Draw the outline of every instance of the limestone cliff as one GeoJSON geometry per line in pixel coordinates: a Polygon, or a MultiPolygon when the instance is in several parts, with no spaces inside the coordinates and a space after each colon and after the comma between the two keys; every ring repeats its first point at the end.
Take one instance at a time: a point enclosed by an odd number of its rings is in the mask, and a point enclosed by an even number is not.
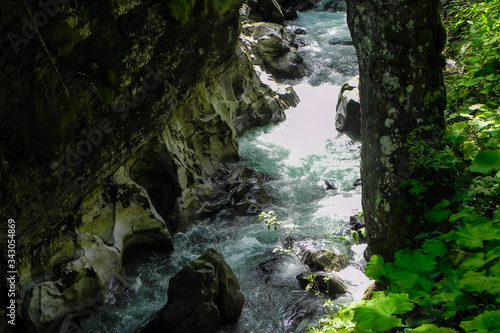
{"type": "MultiPolygon", "coordinates": [[[[283,120],[286,104],[280,96],[260,81],[245,49],[239,43],[240,24],[238,14],[240,1],[195,1],[187,13],[178,11],[180,0],[111,0],[97,3],[60,0],[1,3],[0,14],[3,22],[0,42],[4,51],[2,57],[0,98],[2,102],[1,121],[0,209],[2,218],[16,220],[17,328],[24,322],[28,331],[56,331],[67,314],[80,313],[105,302],[120,284],[120,273],[128,252],[146,248],[172,251],[171,233],[184,229],[193,221],[233,201],[223,197],[225,180],[232,172],[226,164],[238,160],[237,135],[250,127],[283,120]]],[[[6,245],[2,238],[2,254],[6,256],[6,245]]],[[[2,235],[6,235],[6,222],[0,228],[2,235]]],[[[7,293],[2,283],[2,295],[7,293]]]]}

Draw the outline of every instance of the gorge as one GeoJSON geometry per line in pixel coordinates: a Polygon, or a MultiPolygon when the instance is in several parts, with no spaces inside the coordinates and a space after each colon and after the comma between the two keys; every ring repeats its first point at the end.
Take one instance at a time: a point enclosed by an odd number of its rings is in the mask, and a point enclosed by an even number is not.
{"type": "MultiPolygon", "coordinates": [[[[359,176],[359,144],[335,131],[334,112],[340,85],[356,75],[356,59],[343,13],[328,11],[299,12],[297,20],[287,22],[289,30],[297,33],[296,39],[272,44],[274,36],[287,35],[284,27],[263,26],[249,19],[243,26],[244,36],[240,38],[240,1],[188,1],[189,16],[178,1],[114,1],[99,4],[79,3],[73,1],[6,3],[2,11],[13,14],[1,28],[12,33],[1,35],[5,56],[2,72],[5,107],[2,111],[1,215],[16,221],[16,256],[18,325],[32,332],[58,331],[68,320],[81,321],[84,332],[140,331],[151,317],[165,305],[168,281],[177,271],[212,247],[221,252],[237,275],[246,300],[239,323],[220,330],[224,332],[304,332],[321,312],[321,304],[309,293],[300,289],[294,276],[304,271],[299,261],[272,254],[272,249],[283,241],[278,234],[266,230],[255,214],[263,210],[274,210],[290,222],[297,245],[307,249],[328,250],[350,257],[352,265],[339,273],[350,286],[350,297],[357,297],[368,281],[352,279],[361,274],[362,248],[349,244],[348,217],[360,212],[360,189],[352,185],[359,176]],[[262,69],[272,72],[293,88],[270,81],[262,69]],[[26,13],[46,19],[26,28],[26,13]],[[321,184],[326,177],[336,189],[326,191],[321,184]]],[[[7,285],[1,284],[1,294],[7,294],[7,285]]],[[[304,1],[301,6],[314,5],[315,1],[304,1]]]]}

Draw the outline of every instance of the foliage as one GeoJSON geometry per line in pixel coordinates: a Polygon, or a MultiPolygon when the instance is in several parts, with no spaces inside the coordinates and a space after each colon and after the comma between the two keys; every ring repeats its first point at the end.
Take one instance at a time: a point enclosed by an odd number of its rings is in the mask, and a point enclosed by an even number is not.
{"type": "MultiPolygon", "coordinates": [[[[167,4],[171,14],[176,20],[185,25],[189,20],[194,11],[198,1],[196,0],[169,0],[167,4]]],[[[236,1],[234,0],[203,0],[201,4],[202,12],[205,16],[207,14],[212,10],[218,14],[223,14],[227,12],[232,6],[236,1]]]]}
{"type": "Polygon", "coordinates": [[[446,80],[448,95],[447,130],[438,146],[423,142],[408,143],[416,158],[414,166],[422,171],[421,178],[407,179],[401,184],[415,197],[414,206],[420,210],[419,216],[409,216],[408,220],[423,232],[408,243],[408,247],[396,253],[391,263],[381,256],[373,255],[366,267],[366,274],[385,287],[385,291],[374,293],[372,299],[351,304],[332,317],[323,319],[318,326],[310,329],[313,333],[329,332],[500,332],[500,19],[500,0],[478,1],[453,0],[448,2],[445,21],[450,39],[446,52],[456,65],[448,70],[446,80]],[[425,206],[429,196],[435,196],[434,206],[425,206]]]}

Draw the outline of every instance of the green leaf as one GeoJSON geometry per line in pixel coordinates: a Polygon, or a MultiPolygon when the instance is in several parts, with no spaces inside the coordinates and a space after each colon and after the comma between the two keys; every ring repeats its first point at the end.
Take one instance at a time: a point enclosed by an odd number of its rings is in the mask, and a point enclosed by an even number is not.
{"type": "Polygon", "coordinates": [[[488,270],[488,274],[489,276],[500,277],[500,262],[498,262],[488,270]]]}
{"type": "Polygon", "coordinates": [[[437,325],[431,324],[425,324],[413,329],[405,329],[405,333],[451,333],[458,332],[455,330],[450,328],[440,327],[435,326],[437,325]]]}
{"type": "Polygon", "coordinates": [[[373,255],[370,259],[366,266],[366,276],[375,280],[379,280],[383,275],[384,277],[383,269],[384,263],[384,259],[382,256],[378,255],[373,255]]]}
{"type": "Polygon", "coordinates": [[[468,291],[486,292],[493,295],[497,295],[500,294],[500,278],[493,276],[485,276],[485,272],[479,272],[469,271],[464,274],[463,278],[459,282],[459,286],[464,289],[468,291]]]}
{"type": "Polygon", "coordinates": [[[443,199],[442,201],[435,206],[429,211],[426,212],[425,215],[430,222],[435,223],[439,223],[444,221],[448,218],[450,214],[450,210],[444,208],[448,207],[450,203],[448,200],[443,199]]]}
{"type": "Polygon", "coordinates": [[[401,325],[401,321],[402,320],[392,315],[397,314],[402,314],[413,309],[414,304],[410,302],[408,294],[390,294],[386,295],[382,292],[375,292],[373,295],[373,299],[362,303],[354,307],[354,320],[356,323],[356,331],[362,333],[370,333],[385,332],[397,326],[401,325]]]}
{"type": "Polygon", "coordinates": [[[415,251],[413,252],[408,249],[403,249],[395,254],[396,261],[391,264],[387,264],[384,268],[386,275],[394,285],[394,289],[398,291],[398,286],[411,293],[412,297],[429,293],[435,283],[426,279],[426,276],[435,268],[436,264],[433,257],[428,255],[424,255],[421,251],[415,251]]]}
{"type": "Polygon", "coordinates": [[[467,108],[470,110],[480,110],[484,108],[486,106],[483,104],[474,104],[470,106],[467,108]]]}
{"type": "Polygon", "coordinates": [[[488,262],[494,260],[498,258],[500,258],[500,241],[496,240],[487,244],[487,245],[485,248],[486,255],[486,259],[488,262]]]}
{"type": "Polygon", "coordinates": [[[461,267],[471,270],[476,270],[486,264],[484,253],[480,252],[478,253],[473,253],[471,254],[465,259],[460,263],[461,267]]]}
{"type": "Polygon", "coordinates": [[[454,235],[455,240],[458,245],[466,247],[470,249],[478,249],[483,248],[483,241],[489,241],[496,240],[500,239],[500,228],[487,224],[480,224],[473,226],[467,225],[460,227],[454,235]]]}
{"type": "Polygon", "coordinates": [[[484,80],[484,77],[475,77],[468,81],[464,84],[466,87],[470,87],[475,85],[484,80]]]}
{"type": "Polygon", "coordinates": [[[445,239],[445,237],[440,237],[428,240],[424,243],[422,247],[424,252],[429,255],[430,255],[431,258],[442,257],[446,254],[448,250],[446,246],[445,239]]]}
{"type": "Polygon", "coordinates": [[[470,167],[470,171],[475,172],[486,174],[490,173],[494,170],[500,169],[500,150],[489,150],[485,151],[481,151],[477,153],[475,159],[470,167]]]}
{"type": "MultiPolygon", "coordinates": [[[[462,144],[467,140],[467,136],[465,134],[465,129],[467,128],[467,124],[464,122],[460,122],[452,125],[449,130],[445,133],[444,138],[458,144],[462,144]]],[[[465,116],[472,117],[468,115],[463,115],[461,116],[465,116]]]]}
{"type": "Polygon", "coordinates": [[[460,325],[465,331],[467,333],[472,332],[483,333],[491,332],[495,333],[500,332],[500,311],[485,311],[484,313],[477,316],[473,320],[467,321],[462,321],[460,325]]]}
{"type": "Polygon", "coordinates": [[[359,245],[359,236],[357,232],[358,231],[353,230],[352,229],[351,234],[353,238],[357,245],[358,243],[359,245]]]}
{"type": "MultiPolygon", "coordinates": [[[[458,281],[459,281],[457,276],[449,276],[442,280],[437,284],[439,292],[432,296],[436,301],[441,302],[445,304],[451,304],[455,311],[457,310],[457,305],[456,299],[462,295],[462,291],[458,288],[458,281]]],[[[470,305],[467,302],[466,306],[470,305]]]]}

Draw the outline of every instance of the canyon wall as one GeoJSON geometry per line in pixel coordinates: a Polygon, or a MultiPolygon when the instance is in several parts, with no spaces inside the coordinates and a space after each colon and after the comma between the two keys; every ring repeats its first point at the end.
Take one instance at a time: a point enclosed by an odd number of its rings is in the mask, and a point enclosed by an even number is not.
{"type": "MultiPolygon", "coordinates": [[[[109,301],[128,282],[121,274],[129,253],[150,249],[169,252],[173,250],[172,233],[184,230],[192,222],[237,202],[233,197],[232,163],[238,160],[237,135],[254,126],[277,122],[284,119],[284,109],[297,101],[292,92],[279,94],[261,82],[253,67],[248,50],[240,44],[239,1],[194,1],[192,9],[180,10],[181,0],[159,1],[112,0],[99,3],[61,0],[2,4],[0,12],[3,21],[1,45],[3,49],[0,94],[3,104],[1,116],[0,216],[15,221],[16,258],[14,267],[8,269],[3,259],[1,271],[17,270],[17,327],[24,327],[28,331],[57,331],[66,317],[85,313],[109,301]]],[[[7,235],[7,223],[1,223],[0,232],[7,235]]],[[[8,288],[3,281],[0,292],[6,295],[8,288]]],[[[2,249],[8,248],[2,239],[2,249]]]]}

